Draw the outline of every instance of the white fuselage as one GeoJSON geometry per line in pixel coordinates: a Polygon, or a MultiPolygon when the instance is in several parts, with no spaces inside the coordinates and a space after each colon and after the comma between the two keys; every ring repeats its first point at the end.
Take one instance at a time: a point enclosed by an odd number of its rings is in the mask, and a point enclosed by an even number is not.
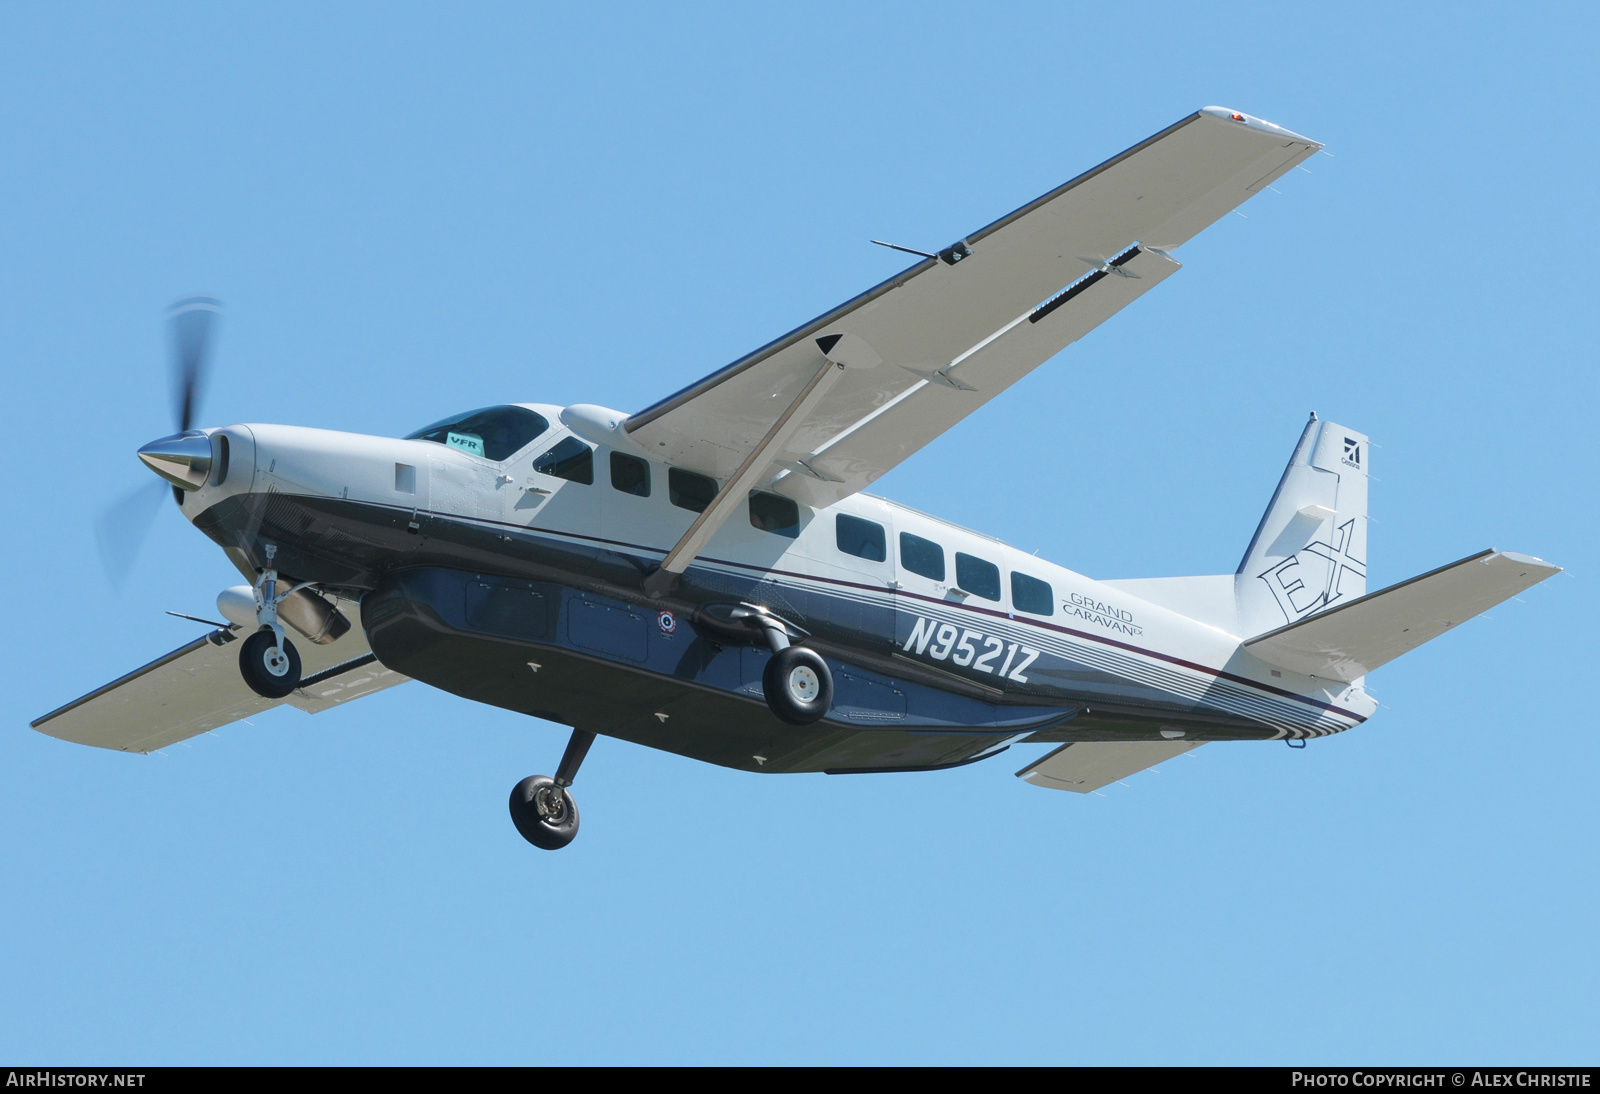
{"type": "MultiPolygon", "coordinates": [[[[875,496],[858,493],[822,510],[800,505],[799,533],[792,538],[755,528],[742,514],[723,524],[698,557],[694,566],[748,575],[758,571],[778,587],[810,588],[895,611],[897,654],[970,684],[1026,695],[1037,687],[1115,702],[1159,695],[1272,727],[1278,736],[1318,735],[1347,729],[1371,715],[1377,705],[1359,685],[1299,675],[1267,665],[1246,652],[1222,621],[1201,621],[1036,557],[986,536],[875,496]],[[881,525],[888,548],[882,561],[842,552],[835,532],[838,513],[881,525]],[[913,572],[902,563],[897,545],[903,532],[941,545],[947,561],[943,581],[913,572]],[[959,588],[953,564],[957,551],[996,566],[1002,576],[997,600],[959,588]],[[1013,601],[1013,573],[1048,583],[1051,614],[1023,611],[1013,601]]],[[[523,404],[549,418],[551,430],[501,463],[436,443],[277,425],[235,426],[219,431],[230,438],[230,469],[224,481],[195,490],[182,507],[191,519],[232,495],[283,495],[339,500],[519,532],[612,547],[659,560],[685,532],[697,514],[669,500],[666,466],[652,462],[650,495],[640,497],[611,487],[607,447],[596,447],[593,484],[565,480],[533,470],[534,459],[571,434],[557,406],[523,404]]]]}

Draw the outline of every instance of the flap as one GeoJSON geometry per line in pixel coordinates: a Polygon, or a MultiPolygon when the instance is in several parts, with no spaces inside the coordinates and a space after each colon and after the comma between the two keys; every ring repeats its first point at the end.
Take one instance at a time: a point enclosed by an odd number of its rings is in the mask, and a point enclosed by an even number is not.
{"type": "Polygon", "coordinates": [[[942,369],[915,372],[900,393],[848,422],[813,418],[779,458],[786,471],[774,483],[775,490],[819,508],[868,487],[871,483],[1179,269],[1180,264],[1166,254],[1140,247],[1119,266],[1125,277],[1095,271],[1053,299],[1021,316],[942,369]]]}
{"type": "Polygon", "coordinates": [[[1176,740],[1171,741],[1099,742],[1081,742],[1064,745],[1015,774],[1035,786],[1083,793],[1087,793],[1198,747],[1205,742],[1176,740]]]}
{"type": "Polygon", "coordinates": [[[1350,682],[1560,571],[1560,567],[1529,556],[1489,550],[1244,642],[1244,649],[1270,664],[1320,678],[1350,682]]]}
{"type": "Polygon", "coordinates": [[[335,642],[321,647],[304,640],[294,641],[302,660],[303,684],[285,700],[269,700],[256,695],[244,682],[238,665],[239,627],[230,627],[212,632],[30,723],[39,732],[72,742],[116,750],[147,753],[285,703],[313,713],[408,680],[376,663],[359,628],[353,628],[335,642]]]}
{"type": "Polygon", "coordinates": [[[627,419],[623,426],[636,444],[665,462],[727,481],[739,469],[826,358],[843,366],[844,373],[771,461],[785,472],[776,489],[820,506],[859,490],[1179,267],[1167,253],[1321,147],[1277,126],[1217,108],[1206,108],[738,361],[627,419]]]}

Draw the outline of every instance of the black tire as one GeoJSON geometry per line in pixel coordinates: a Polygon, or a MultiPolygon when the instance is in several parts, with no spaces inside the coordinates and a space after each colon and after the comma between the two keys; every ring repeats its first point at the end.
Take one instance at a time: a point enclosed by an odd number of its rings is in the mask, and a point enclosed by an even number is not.
{"type": "Polygon", "coordinates": [[[787,723],[799,726],[812,724],[824,717],[832,707],[834,688],[831,672],[824,659],[814,651],[805,647],[790,646],[778,652],[770,659],[763,673],[763,692],[769,707],[776,716],[787,723]]]}
{"type": "Polygon", "coordinates": [[[299,685],[302,669],[300,657],[291,642],[285,639],[283,643],[284,660],[280,662],[275,656],[276,639],[273,630],[263,628],[245,639],[240,652],[240,669],[245,682],[257,694],[268,699],[281,699],[287,697],[299,685]]]}
{"type": "Polygon", "coordinates": [[[531,844],[544,850],[557,850],[569,844],[578,832],[579,816],[575,803],[566,788],[557,787],[549,776],[535,775],[524,779],[513,788],[510,799],[511,818],[519,833],[531,844]]]}

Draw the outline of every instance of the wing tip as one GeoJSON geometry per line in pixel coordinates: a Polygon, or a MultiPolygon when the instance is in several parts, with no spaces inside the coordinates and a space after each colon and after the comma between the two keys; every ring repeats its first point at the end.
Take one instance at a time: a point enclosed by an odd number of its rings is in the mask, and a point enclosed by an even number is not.
{"type": "Polygon", "coordinates": [[[1562,572],[1565,568],[1537,557],[1516,552],[1508,551],[1493,550],[1492,554],[1516,563],[1548,570],[1552,574],[1562,572]]]}
{"type": "Polygon", "coordinates": [[[1266,133],[1303,143],[1319,150],[1323,147],[1321,143],[1260,118],[1219,106],[1212,105],[1201,108],[1197,113],[1259,130],[1266,133]]]}

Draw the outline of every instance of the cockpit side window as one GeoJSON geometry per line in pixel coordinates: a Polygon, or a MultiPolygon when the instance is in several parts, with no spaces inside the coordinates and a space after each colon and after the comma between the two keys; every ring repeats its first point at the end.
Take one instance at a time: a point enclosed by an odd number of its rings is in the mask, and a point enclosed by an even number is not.
{"type": "Polygon", "coordinates": [[[532,466],[535,471],[585,485],[592,485],[594,481],[593,450],[587,445],[573,437],[568,436],[535,460],[532,466]]]}
{"type": "Polygon", "coordinates": [[[507,405],[479,409],[447,418],[408,435],[405,439],[420,439],[442,444],[497,462],[505,461],[548,430],[550,424],[541,414],[523,407],[507,405]]]}

